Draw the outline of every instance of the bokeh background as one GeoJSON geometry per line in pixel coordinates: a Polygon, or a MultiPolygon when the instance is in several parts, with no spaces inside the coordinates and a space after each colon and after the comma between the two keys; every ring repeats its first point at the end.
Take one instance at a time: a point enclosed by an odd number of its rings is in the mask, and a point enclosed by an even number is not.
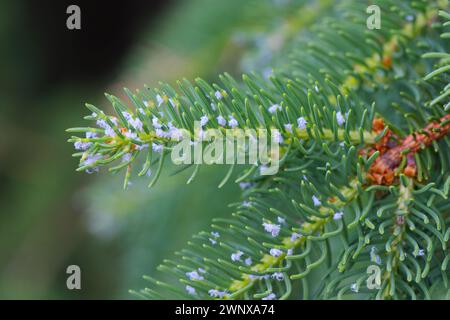
{"type": "Polygon", "coordinates": [[[227,168],[217,167],[203,168],[193,184],[185,186],[189,172],[172,175],[176,168],[169,168],[154,188],[149,190],[145,179],[133,180],[133,185],[126,191],[122,190],[122,175],[76,173],[77,160],[71,157],[74,147],[65,141],[70,137],[64,129],[87,124],[81,117],[89,112],[82,106],[87,102],[109,109],[103,91],[122,96],[122,88],[138,89],[144,85],[155,86],[160,80],[173,84],[182,77],[193,80],[197,75],[213,82],[219,73],[226,71],[237,76],[244,71],[270,72],[271,62],[299,28],[313,21],[317,7],[330,5],[333,1],[271,0],[129,0],[121,2],[101,1],[30,0],[12,1],[0,1],[0,180],[0,299],[134,299],[127,291],[146,286],[142,274],[154,275],[156,266],[183,246],[193,234],[209,226],[212,218],[230,214],[227,204],[239,200],[239,187],[231,183],[219,190],[217,186],[227,168]],[[80,265],[82,273],[82,289],[70,291],[66,287],[66,267],[72,264],[80,265]],[[81,30],[67,30],[66,25],[66,9],[71,3],[81,7],[81,30]],[[300,11],[291,9],[307,2],[313,3],[300,11]]]}

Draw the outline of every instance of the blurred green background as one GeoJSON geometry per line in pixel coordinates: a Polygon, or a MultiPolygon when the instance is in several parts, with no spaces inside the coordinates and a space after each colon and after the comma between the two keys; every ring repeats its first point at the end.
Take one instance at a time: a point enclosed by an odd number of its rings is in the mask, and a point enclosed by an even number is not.
{"type": "Polygon", "coordinates": [[[205,167],[189,187],[185,183],[190,172],[170,175],[177,168],[169,168],[154,188],[149,190],[145,178],[133,179],[131,188],[122,191],[122,176],[113,176],[103,173],[92,175],[74,172],[78,161],[71,157],[74,147],[65,141],[70,137],[64,130],[69,127],[87,125],[82,116],[88,113],[83,104],[88,102],[107,109],[109,105],[103,95],[105,91],[122,97],[122,88],[138,89],[144,85],[155,86],[160,80],[174,84],[176,79],[201,77],[213,81],[224,71],[237,75],[244,71],[270,72],[269,66],[285,43],[301,26],[313,20],[314,7],[301,11],[291,9],[310,3],[314,6],[328,5],[330,1],[276,0],[213,0],[129,1],[119,4],[103,1],[1,1],[0,6],[0,126],[3,132],[0,140],[0,299],[106,299],[129,298],[128,290],[145,286],[142,274],[154,274],[157,264],[184,245],[194,233],[208,227],[212,218],[229,214],[228,203],[239,200],[239,187],[229,182],[223,189],[216,189],[227,168],[205,167]],[[82,275],[82,289],[70,291],[66,287],[66,267],[72,264],[80,265],[82,275]],[[81,30],[73,31],[66,29],[66,7],[75,3],[81,7],[81,30]]]}

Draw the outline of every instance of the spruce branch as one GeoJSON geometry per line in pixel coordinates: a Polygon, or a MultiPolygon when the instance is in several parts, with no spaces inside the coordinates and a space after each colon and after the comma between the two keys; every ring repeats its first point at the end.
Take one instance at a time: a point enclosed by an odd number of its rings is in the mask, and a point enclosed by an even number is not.
{"type": "MultiPolygon", "coordinates": [[[[243,202],[230,205],[235,209],[230,218],[213,220],[212,231],[198,233],[186,248],[177,253],[178,259],[165,261],[159,268],[180,281],[168,283],[146,276],[153,286],[134,293],[141,298],[248,299],[328,298],[405,299],[430,299],[437,288],[433,283],[439,283],[448,293],[448,253],[450,206],[448,202],[450,153],[448,135],[450,124],[447,99],[449,90],[449,55],[445,52],[450,15],[442,10],[438,15],[445,21],[437,28],[438,8],[449,10],[439,1],[400,1],[379,0],[383,15],[383,28],[375,33],[359,27],[365,24],[365,2],[344,1],[326,17],[310,28],[314,34],[307,33],[298,40],[269,77],[252,74],[244,75],[240,82],[227,74],[220,76],[220,84],[208,83],[202,79],[178,81],[176,89],[162,82],[158,88],[132,92],[125,89],[134,110],[118,98],[107,95],[116,113],[111,117],[93,105],[86,105],[92,114],[85,118],[96,122],[97,127],[73,128],[67,131],[85,133],[87,137],[71,137],[81,159],[78,171],[114,164],[109,171],[126,170],[125,187],[140,154],[144,156],[144,165],[139,175],[149,174],[152,166],[158,166],[149,185],[154,186],[163,167],[164,159],[184,134],[192,141],[205,129],[230,130],[238,136],[242,129],[272,129],[278,132],[277,139],[282,155],[279,172],[273,176],[263,176],[258,171],[262,163],[251,164],[236,180],[243,188],[243,202]],[[381,270],[381,287],[373,289],[363,285],[370,279],[367,270],[371,265],[381,270]],[[321,283],[314,283],[314,273],[321,275],[321,283]]],[[[230,179],[234,169],[232,165],[220,186],[230,179]]],[[[200,168],[197,163],[188,182],[192,181],[200,168]]]]}

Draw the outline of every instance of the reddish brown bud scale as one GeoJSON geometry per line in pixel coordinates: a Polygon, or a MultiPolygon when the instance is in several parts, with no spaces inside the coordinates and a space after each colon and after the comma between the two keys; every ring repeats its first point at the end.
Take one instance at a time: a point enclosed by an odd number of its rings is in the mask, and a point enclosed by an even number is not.
{"type": "MultiPolygon", "coordinates": [[[[370,182],[374,184],[386,185],[390,185],[394,183],[396,175],[396,171],[400,165],[404,156],[404,151],[408,152],[406,156],[406,166],[403,173],[412,178],[416,177],[417,171],[416,164],[414,160],[414,154],[418,152],[421,148],[429,146],[434,141],[438,140],[446,135],[450,129],[450,115],[448,114],[439,119],[439,121],[434,121],[430,123],[424,128],[409,135],[402,140],[399,144],[396,142],[397,137],[389,128],[379,142],[369,148],[369,150],[364,150],[359,154],[371,154],[376,150],[380,152],[379,156],[371,165],[367,173],[367,177],[370,182]]],[[[378,133],[383,131],[385,127],[384,121],[379,118],[373,119],[373,132],[378,133]]]]}
{"type": "Polygon", "coordinates": [[[392,66],[392,57],[390,56],[384,56],[382,60],[382,64],[386,69],[390,69],[392,66]]]}

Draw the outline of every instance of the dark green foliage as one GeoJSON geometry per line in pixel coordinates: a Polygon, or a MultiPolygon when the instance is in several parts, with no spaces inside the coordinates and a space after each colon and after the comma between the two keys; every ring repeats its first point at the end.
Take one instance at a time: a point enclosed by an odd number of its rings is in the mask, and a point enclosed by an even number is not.
{"type": "MultiPolygon", "coordinates": [[[[380,117],[401,139],[448,114],[449,75],[448,34],[449,15],[440,9],[447,9],[447,1],[378,1],[382,14],[382,29],[369,31],[366,27],[366,1],[344,1],[295,40],[277,61],[271,76],[254,74],[244,75],[241,82],[226,74],[220,77],[220,84],[209,84],[199,78],[193,83],[186,80],[180,81],[176,89],[166,84],[134,93],[126,90],[135,112],[117,98],[107,95],[117,113],[116,121],[92,105],[87,107],[94,113],[86,119],[99,121],[104,129],[74,128],[70,132],[96,132],[101,136],[86,138],[72,137],[71,142],[88,143],[87,150],[77,154],[81,159],[79,171],[119,161],[110,171],[126,170],[125,187],[136,158],[143,155],[145,162],[140,175],[144,175],[152,165],[157,167],[149,185],[154,184],[163,166],[164,157],[175,143],[174,139],[157,133],[157,129],[184,128],[194,135],[193,121],[208,116],[207,128],[221,128],[216,117],[236,120],[239,128],[277,128],[283,135],[281,171],[273,176],[262,176],[256,165],[248,167],[234,179],[250,187],[243,191],[244,202],[231,205],[233,213],[229,218],[213,220],[212,232],[203,232],[195,236],[188,248],[180,251],[176,261],[165,260],[160,269],[173,275],[174,281],[168,284],[147,277],[154,285],[135,293],[143,298],[223,298],[332,299],[336,298],[385,299],[448,298],[449,222],[450,153],[448,135],[414,155],[418,173],[413,179],[399,172],[393,185],[373,185],[365,175],[378,154],[369,157],[359,153],[362,149],[375,144],[385,132],[377,135],[372,130],[373,118],[380,117]],[[375,266],[380,270],[381,286],[373,289],[366,286],[368,266],[375,266]],[[163,146],[161,152],[152,151],[152,143],[163,146]],[[299,117],[307,121],[305,127],[296,124],[299,117]],[[280,111],[268,112],[269,107],[280,105],[280,111]],[[135,129],[136,118],[142,123],[142,129],[135,129]],[[266,229],[281,228],[272,234],[266,229]],[[104,127],[115,132],[105,133],[104,127]]],[[[233,176],[232,167],[222,183],[233,176]]],[[[197,174],[199,166],[195,166],[191,179],[197,174]]]]}

